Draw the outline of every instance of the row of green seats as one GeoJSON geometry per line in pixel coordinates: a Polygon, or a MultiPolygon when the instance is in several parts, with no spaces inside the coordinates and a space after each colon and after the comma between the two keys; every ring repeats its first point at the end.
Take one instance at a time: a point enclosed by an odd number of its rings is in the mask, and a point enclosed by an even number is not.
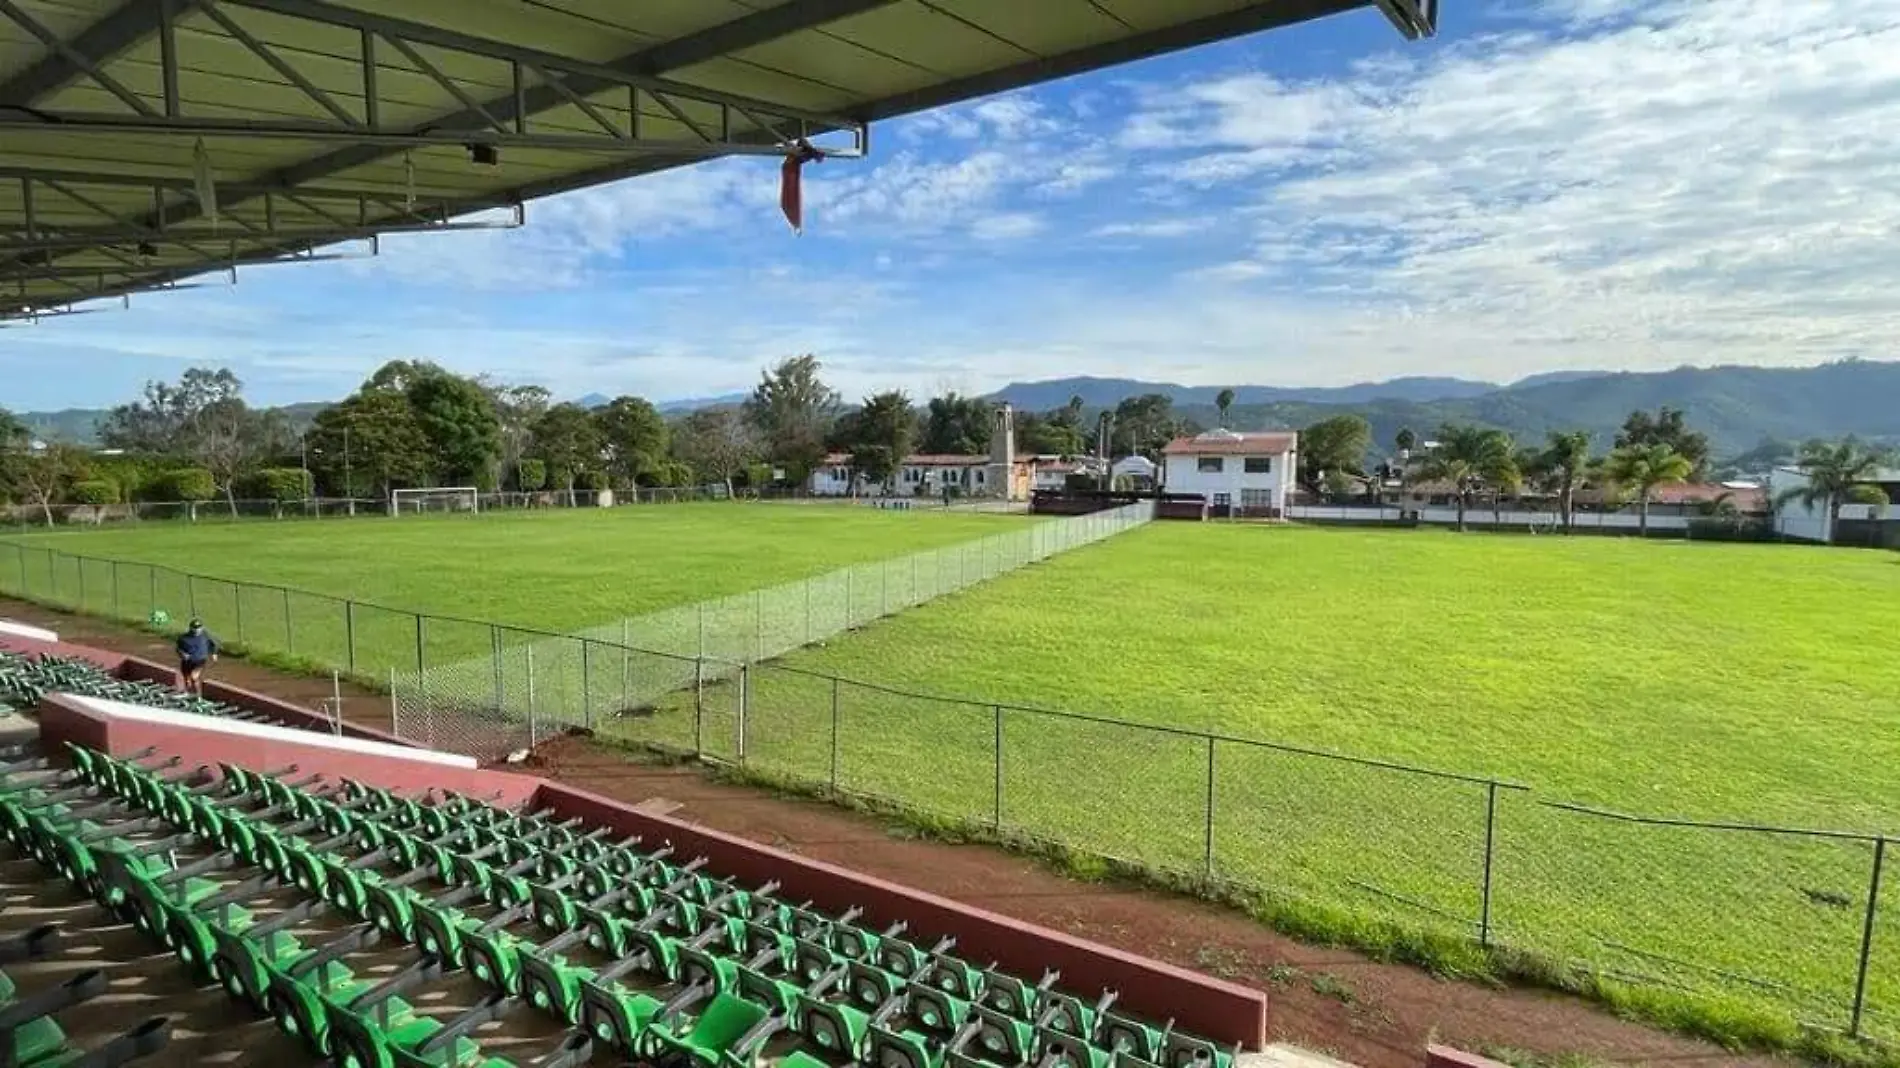
{"type": "MultiPolygon", "coordinates": [[[[1009,976],[978,970],[945,954],[946,942],[925,951],[900,939],[901,927],[877,934],[773,900],[768,890],[752,894],[622,847],[589,849],[563,860],[553,842],[530,843],[541,855],[517,872],[483,876],[474,861],[435,860],[445,883],[479,890],[508,911],[501,923],[472,921],[407,889],[380,893],[376,878],[334,858],[325,865],[322,892],[339,902],[351,902],[453,966],[465,966],[509,996],[519,996],[631,1053],[664,1048],[678,1018],[704,1002],[693,1027],[729,1031],[742,1019],[756,1039],[788,1027],[821,1048],[851,1059],[930,1065],[960,1058],[1004,1065],[1051,1061],[1087,1065],[1167,1062],[1173,1068],[1228,1064],[1229,1055],[1198,1039],[1150,1027],[1107,1010],[1112,998],[1087,1006],[1043,983],[1029,988],[1009,976]],[[636,970],[645,978],[684,986],[679,995],[665,1002],[616,981],[636,970]],[[558,937],[538,946],[506,931],[507,924],[531,914],[558,937]],[[597,971],[568,961],[562,954],[583,943],[619,961],[597,971]]],[[[381,823],[352,819],[350,806],[393,815],[396,822],[440,833],[446,826],[439,809],[365,790],[323,820],[340,841],[352,838],[373,857],[390,853],[388,841],[365,829],[381,823]]],[[[261,788],[233,768],[228,777],[242,793],[261,788]]],[[[306,865],[301,881],[317,893],[316,867],[306,865]]],[[[511,818],[481,805],[489,825],[511,818]]],[[[506,835],[476,850],[506,850],[506,835]]],[[[420,842],[401,851],[422,856],[420,842]]]]}
{"type": "MultiPolygon", "coordinates": [[[[49,989],[25,995],[6,971],[0,971],[0,1065],[23,1068],[111,1068],[163,1049],[169,1042],[172,1024],[164,1017],[151,1018],[100,1047],[88,1050],[72,1046],[56,1018],[59,1012],[106,993],[107,976],[97,968],[82,971],[49,989]]],[[[0,967],[56,956],[61,944],[61,932],[56,925],[41,925],[0,941],[0,967]]]]}
{"type": "Polygon", "coordinates": [[[190,713],[262,721],[261,715],[207,700],[156,682],[120,679],[88,661],[44,655],[26,655],[0,650],[0,700],[31,708],[48,693],[59,692],[190,713]]]}
{"type": "MultiPolygon", "coordinates": [[[[79,758],[82,783],[55,791],[26,791],[10,791],[0,805],[0,820],[11,839],[82,884],[102,890],[100,899],[132,917],[140,929],[163,940],[203,979],[234,980],[236,973],[216,966],[214,957],[221,949],[230,960],[261,960],[256,946],[262,927],[240,903],[269,889],[270,876],[225,886],[204,876],[240,862],[236,853],[216,853],[191,865],[175,865],[171,855],[194,831],[145,841],[128,838],[182,813],[220,813],[228,827],[246,827],[253,833],[234,836],[248,842],[297,842],[277,835],[297,825],[278,828],[239,816],[243,801],[263,801],[262,813],[292,811],[283,801],[303,796],[279,788],[251,799],[219,795],[220,787],[186,788],[135,764],[89,754],[79,758]],[[128,818],[107,825],[102,819],[115,813],[128,818]],[[106,788],[96,796],[85,796],[94,785],[106,788]]],[[[279,1021],[319,1052],[353,1068],[410,1064],[512,1068],[509,1061],[481,1057],[473,1042],[422,1016],[394,995],[441,972],[439,964],[427,958],[397,977],[373,987],[351,975],[339,958],[370,943],[362,928],[329,946],[327,959],[313,961],[288,941],[269,946],[281,968],[271,975],[272,995],[295,1003],[299,1010],[279,1021]],[[301,1026],[313,1011],[324,1024],[317,1033],[301,1026]]],[[[314,901],[268,920],[287,938],[293,923],[310,918],[324,902],[314,901]]],[[[542,1062],[543,1066],[582,1064],[591,1052],[583,1041],[542,1062]]],[[[281,848],[268,854],[281,862],[286,852],[281,848]]],[[[464,1031],[486,1021],[474,1018],[464,1031]]],[[[190,823],[169,825],[183,831],[190,823]]]]}

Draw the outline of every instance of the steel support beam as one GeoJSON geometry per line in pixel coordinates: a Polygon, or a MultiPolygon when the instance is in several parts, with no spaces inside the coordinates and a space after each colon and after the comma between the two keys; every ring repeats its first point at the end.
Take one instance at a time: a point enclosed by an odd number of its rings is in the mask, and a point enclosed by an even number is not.
{"type": "MultiPolygon", "coordinates": [[[[216,233],[206,230],[184,230],[173,228],[160,232],[124,227],[81,228],[67,227],[55,231],[41,226],[39,236],[18,240],[0,240],[0,254],[16,256],[37,251],[73,253],[110,248],[122,250],[143,244],[158,248],[183,247],[210,262],[224,262],[217,253],[195,246],[233,240],[230,232],[216,233]]],[[[505,221],[469,221],[429,223],[398,223],[290,228],[279,226],[257,227],[236,240],[249,243],[268,238],[275,241],[320,245],[341,241],[366,239],[378,235],[515,229],[523,225],[517,220],[505,221]]],[[[8,265],[0,264],[0,275],[4,273],[8,265]]]]}
{"type": "Polygon", "coordinates": [[[1436,35],[1438,7],[1437,0],[1372,0],[1375,4],[1400,33],[1411,41],[1436,35]]]}
{"type": "MultiPolygon", "coordinates": [[[[157,0],[124,0],[115,10],[76,36],[64,51],[50,50],[48,55],[0,85],[0,101],[16,105],[29,105],[65,87],[86,74],[84,65],[74,62],[72,56],[81,56],[94,66],[107,63],[158,31],[166,7],[157,0]]],[[[174,16],[192,9],[196,0],[165,0],[174,16]]]]}
{"type": "Polygon", "coordinates": [[[132,135],[174,135],[185,139],[258,138],[361,145],[396,150],[430,147],[462,148],[477,144],[497,147],[593,153],[605,155],[686,155],[705,159],[734,155],[785,155],[783,145],[737,139],[650,140],[594,135],[520,134],[492,129],[446,130],[377,129],[289,119],[261,120],[204,117],[128,116],[110,114],[65,112],[28,115],[0,111],[0,132],[13,131],[72,136],[95,134],[132,135]]]}

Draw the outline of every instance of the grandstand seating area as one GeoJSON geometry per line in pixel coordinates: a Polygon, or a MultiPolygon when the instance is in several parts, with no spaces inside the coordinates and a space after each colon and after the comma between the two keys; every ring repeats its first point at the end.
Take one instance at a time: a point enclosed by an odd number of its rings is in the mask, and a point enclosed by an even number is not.
{"type": "Polygon", "coordinates": [[[271,723],[280,722],[271,716],[196,697],[176,688],[150,681],[122,679],[85,660],[51,655],[24,655],[0,649],[0,708],[31,709],[48,693],[59,692],[169,710],[233,718],[250,722],[271,723]]]}
{"type": "MultiPolygon", "coordinates": [[[[443,791],[407,793],[280,768],[182,772],[178,758],[150,752],[129,760],[74,746],[70,773],[43,756],[0,767],[0,830],[14,845],[166,947],[199,982],[216,983],[299,1041],[310,1055],[343,1067],[615,1063],[627,1059],[739,1068],[770,1060],[797,1068],[858,1063],[885,1068],[1143,1068],[1231,1068],[1232,1052],[1115,1009],[1113,994],[1084,999],[1057,988],[1053,973],[1031,981],[958,958],[951,941],[911,939],[901,923],[878,929],[775,897],[773,885],[743,886],[717,877],[706,862],[545,812],[515,811],[443,791]],[[522,1018],[540,1021],[545,1033],[529,1060],[498,1057],[487,1035],[522,1018]]],[[[121,1048],[134,1054],[162,1039],[163,1022],[132,1032],[121,1048]]]]}

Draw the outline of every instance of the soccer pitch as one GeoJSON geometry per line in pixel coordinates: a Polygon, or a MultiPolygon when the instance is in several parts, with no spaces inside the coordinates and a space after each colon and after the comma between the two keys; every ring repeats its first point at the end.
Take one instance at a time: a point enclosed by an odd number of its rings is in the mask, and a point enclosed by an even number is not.
{"type": "MultiPolygon", "coordinates": [[[[1846,1026],[1856,983],[1873,843],[1659,826],[1575,813],[1544,802],[1571,802],[1645,816],[1886,832],[1900,799],[1900,671],[1889,638],[1900,612],[1900,557],[1808,547],[1157,523],[752,670],[745,701],[746,764],[757,771],[821,783],[1199,878],[1210,873],[1298,901],[1295,926],[1321,937],[1386,943],[1397,930],[1490,940],[1619,976],[1714,994],[1754,1027],[1846,1026]],[[1203,738],[1202,731],[1416,765],[1532,787],[1523,792],[1203,738]],[[1062,719],[1010,707],[1070,709],[1102,720],[1062,719]],[[968,697],[960,706],[917,694],[968,697]]],[[[675,745],[694,737],[729,759],[739,711],[735,687],[720,686],[618,730],[675,745]]],[[[1878,913],[1862,1028],[1900,1038],[1900,904],[1878,913]]],[[[1457,950],[1395,949],[1442,963],[1457,950]]]]}

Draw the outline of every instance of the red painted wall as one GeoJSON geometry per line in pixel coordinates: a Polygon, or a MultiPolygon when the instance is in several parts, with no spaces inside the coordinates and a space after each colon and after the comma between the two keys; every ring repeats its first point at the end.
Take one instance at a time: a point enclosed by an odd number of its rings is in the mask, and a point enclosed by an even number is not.
{"type": "Polygon", "coordinates": [[[1162,1022],[1173,1017],[1179,1029],[1220,1042],[1258,1050],[1265,1044],[1267,1009],[1265,994],[804,857],[786,853],[707,828],[634,810],[630,806],[558,783],[544,783],[536,806],[614,827],[620,835],[640,834],[648,845],[671,841],[681,859],[705,855],[709,870],[753,886],[777,879],[780,899],[811,902],[823,911],[840,912],[854,905],[865,910],[862,923],[880,928],[906,920],[912,940],[930,942],[945,935],[955,937],[957,955],[982,965],[991,962],[1032,981],[1048,968],[1061,971],[1060,986],[1081,995],[1108,988],[1120,991],[1119,1005],[1132,1013],[1162,1022]]]}

